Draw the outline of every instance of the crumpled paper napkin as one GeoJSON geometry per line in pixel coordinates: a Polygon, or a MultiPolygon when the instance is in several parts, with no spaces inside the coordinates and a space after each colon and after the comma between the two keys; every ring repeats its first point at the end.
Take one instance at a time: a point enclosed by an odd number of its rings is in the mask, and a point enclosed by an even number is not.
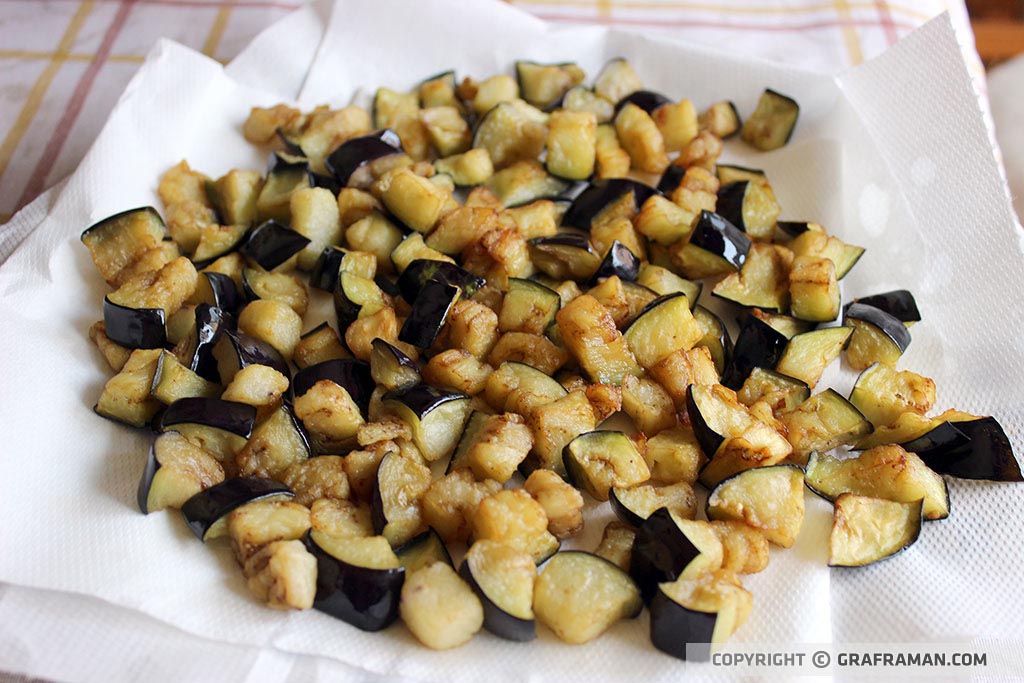
{"type": "MultiPolygon", "coordinates": [[[[1019,451],[1024,415],[1017,391],[1024,380],[1023,343],[1014,329],[1022,301],[1021,242],[948,19],[935,19],[878,59],[836,79],[599,27],[555,29],[498,3],[352,1],[336,4],[300,91],[289,78],[229,76],[218,64],[172,42],[161,42],[133,80],[90,153],[28,237],[0,269],[0,357],[3,361],[0,479],[9,485],[0,501],[0,582],[87,595],[140,612],[211,640],[330,657],[374,677],[459,681],[679,680],[681,664],[650,647],[646,614],[583,646],[565,646],[545,630],[529,645],[510,644],[484,632],[458,651],[426,651],[401,627],[370,635],[317,612],[279,613],[251,600],[226,545],[202,546],[175,514],[138,515],[133,498],[150,437],[99,419],[90,410],[108,375],[86,336],[106,290],[77,238],[84,226],[127,207],[158,203],[155,191],[159,175],[182,158],[214,177],[234,167],[262,169],[265,159],[239,135],[250,106],[272,104],[294,94],[304,106],[325,102],[339,106],[381,84],[403,89],[442,69],[477,75],[509,70],[515,58],[578,62],[593,76],[610,56],[627,55],[650,88],[693,100],[700,107],[727,97],[749,113],[765,86],[785,92],[801,103],[801,119],[791,145],[764,155],[730,142],[727,159],[767,170],[788,219],[814,219],[846,240],[869,248],[844,284],[847,293],[866,294],[903,286],[914,291],[925,316],[901,365],[936,378],[941,406],[997,415],[1019,451]]],[[[808,516],[796,548],[774,551],[769,569],[744,581],[755,595],[754,614],[734,638],[740,642],[867,642],[1011,637],[1024,627],[1015,572],[1024,557],[1020,487],[951,481],[952,517],[928,524],[911,553],[859,571],[826,568],[830,506],[808,494],[808,516]]],[[[582,546],[593,548],[608,511],[593,510],[582,546]]],[[[834,367],[822,383],[847,392],[854,375],[834,367]]],[[[251,52],[250,63],[272,73],[276,63],[251,52]]]]}

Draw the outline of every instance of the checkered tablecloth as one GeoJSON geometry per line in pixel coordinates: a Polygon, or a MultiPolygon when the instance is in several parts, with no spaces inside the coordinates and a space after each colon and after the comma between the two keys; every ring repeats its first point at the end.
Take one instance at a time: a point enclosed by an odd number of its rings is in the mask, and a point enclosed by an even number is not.
{"type": "MultiPolygon", "coordinates": [[[[158,36],[169,37],[226,63],[261,30],[301,4],[301,0],[0,0],[0,224],[6,222],[17,210],[74,170],[100,129],[112,106],[158,36]]],[[[949,9],[965,48],[965,58],[981,84],[983,72],[974,50],[963,0],[512,0],[513,4],[544,19],[557,22],[596,22],[674,37],[832,73],[869,59],[936,14],[949,9]]]]}

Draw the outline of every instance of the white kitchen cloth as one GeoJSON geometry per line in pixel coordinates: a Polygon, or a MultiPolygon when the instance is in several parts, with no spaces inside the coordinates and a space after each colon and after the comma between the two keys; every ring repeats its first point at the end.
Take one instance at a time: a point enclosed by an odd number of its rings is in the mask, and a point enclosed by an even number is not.
{"type": "MultiPolygon", "coordinates": [[[[89,411],[106,378],[100,357],[85,337],[105,290],[77,236],[91,222],[125,208],[155,202],[156,178],[181,158],[214,177],[233,167],[261,168],[264,160],[238,134],[250,106],[275,102],[280,96],[236,83],[215,63],[167,41],[157,48],[117,107],[96,144],[40,225],[0,270],[2,395],[13,398],[0,416],[5,448],[0,477],[10,488],[0,500],[0,549],[0,580],[13,584],[86,594],[148,614],[186,631],[219,641],[320,655],[393,679],[398,676],[421,680],[677,680],[680,664],[649,647],[645,618],[619,625],[597,642],[571,649],[546,633],[529,645],[513,645],[483,633],[459,651],[434,653],[419,647],[401,627],[368,635],[317,612],[284,614],[263,608],[249,597],[227,548],[199,545],[174,513],[143,516],[134,511],[134,491],[149,442],[146,435],[102,421],[89,411]]],[[[627,54],[650,87],[703,104],[729,97],[748,113],[766,85],[794,96],[802,105],[800,125],[788,148],[760,155],[730,143],[730,159],[767,169],[787,217],[819,220],[840,236],[869,250],[845,282],[848,292],[869,294],[901,285],[917,292],[924,316],[902,366],[936,377],[942,405],[998,415],[1019,451],[1023,411],[1015,393],[1024,377],[1013,317],[1021,303],[1020,244],[965,70],[946,18],[934,20],[877,61],[834,79],[599,28],[551,30],[496,3],[456,14],[462,4],[378,2],[349,2],[335,12],[300,96],[303,102],[346,102],[354,89],[383,84],[401,88],[451,66],[479,76],[510,68],[513,58],[578,59],[592,76],[608,57],[627,54]]],[[[886,563],[849,573],[825,568],[829,505],[810,497],[808,521],[795,549],[774,552],[769,570],[745,581],[755,595],[755,613],[735,638],[745,642],[804,642],[995,638],[1016,636],[1024,625],[1014,573],[1022,561],[1020,487],[954,482],[952,518],[928,524],[914,550],[886,563]]],[[[120,656],[114,647],[94,650],[97,659],[120,656]]],[[[850,379],[835,372],[837,388],[850,379]]]]}

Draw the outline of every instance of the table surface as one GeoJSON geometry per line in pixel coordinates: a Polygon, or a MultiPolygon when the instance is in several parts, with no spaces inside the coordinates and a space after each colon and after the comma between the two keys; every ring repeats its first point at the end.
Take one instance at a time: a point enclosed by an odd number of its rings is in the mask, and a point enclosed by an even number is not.
{"type": "MultiPolygon", "coordinates": [[[[301,4],[301,0],[0,0],[0,224],[6,223],[15,212],[76,168],[123,90],[158,37],[169,37],[223,62],[229,61],[260,31],[301,4]]],[[[983,70],[975,52],[964,0],[512,0],[521,9],[553,22],[596,22],[703,43],[831,73],[869,59],[936,14],[949,9],[965,51],[965,57],[979,84],[983,83],[983,70]]]]}

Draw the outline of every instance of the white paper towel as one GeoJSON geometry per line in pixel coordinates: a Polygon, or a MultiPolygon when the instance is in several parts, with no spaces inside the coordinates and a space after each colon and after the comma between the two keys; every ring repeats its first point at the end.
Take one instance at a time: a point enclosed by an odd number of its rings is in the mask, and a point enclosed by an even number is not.
{"type": "MultiPolygon", "coordinates": [[[[10,485],[0,501],[0,581],[85,594],[133,609],[210,639],[326,656],[372,673],[422,680],[676,680],[680,665],[649,646],[645,618],[618,625],[598,642],[570,648],[544,633],[534,644],[515,645],[484,634],[456,652],[434,653],[419,647],[401,627],[368,635],[317,612],[286,615],[261,607],[249,597],[226,547],[207,548],[196,542],[175,514],[141,516],[134,508],[134,491],[148,445],[145,435],[100,420],[89,411],[106,378],[102,361],[85,336],[105,291],[77,237],[90,222],[122,209],[155,202],[158,175],[182,158],[213,176],[235,167],[261,168],[264,161],[238,134],[250,106],[275,102],[282,94],[239,85],[215,63],[172,43],[162,43],[134,80],[92,150],[36,230],[0,270],[1,386],[9,400],[0,416],[5,446],[0,479],[10,485]]],[[[849,292],[872,293],[901,285],[916,292],[924,314],[903,365],[936,378],[941,404],[997,415],[1020,450],[1022,409],[1013,392],[1024,377],[1014,322],[1021,298],[1021,249],[948,20],[935,20],[884,57],[837,80],[600,28],[553,29],[498,4],[378,2],[348,2],[335,9],[299,97],[303,103],[346,103],[355,89],[384,84],[402,88],[448,67],[479,76],[509,69],[514,58],[580,61],[592,76],[608,57],[627,54],[649,86],[703,105],[728,96],[749,113],[765,85],[793,95],[803,106],[797,133],[789,147],[762,156],[730,144],[731,159],[766,168],[788,218],[816,219],[847,240],[868,246],[868,253],[847,279],[849,292]]],[[[1003,485],[954,483],[952,518],[929,524],[913,551],[874,567],[846,572],[824,567],[830,506],[809,496],[808,520],[796,549],[774,552],[768,571],[745,581],[755,595],[755,612],[736,638],[748,642],[809,642],[1014,637],[1024,625],[1012,571],[1021,564],[1022,489],[1003,485]]]]}

